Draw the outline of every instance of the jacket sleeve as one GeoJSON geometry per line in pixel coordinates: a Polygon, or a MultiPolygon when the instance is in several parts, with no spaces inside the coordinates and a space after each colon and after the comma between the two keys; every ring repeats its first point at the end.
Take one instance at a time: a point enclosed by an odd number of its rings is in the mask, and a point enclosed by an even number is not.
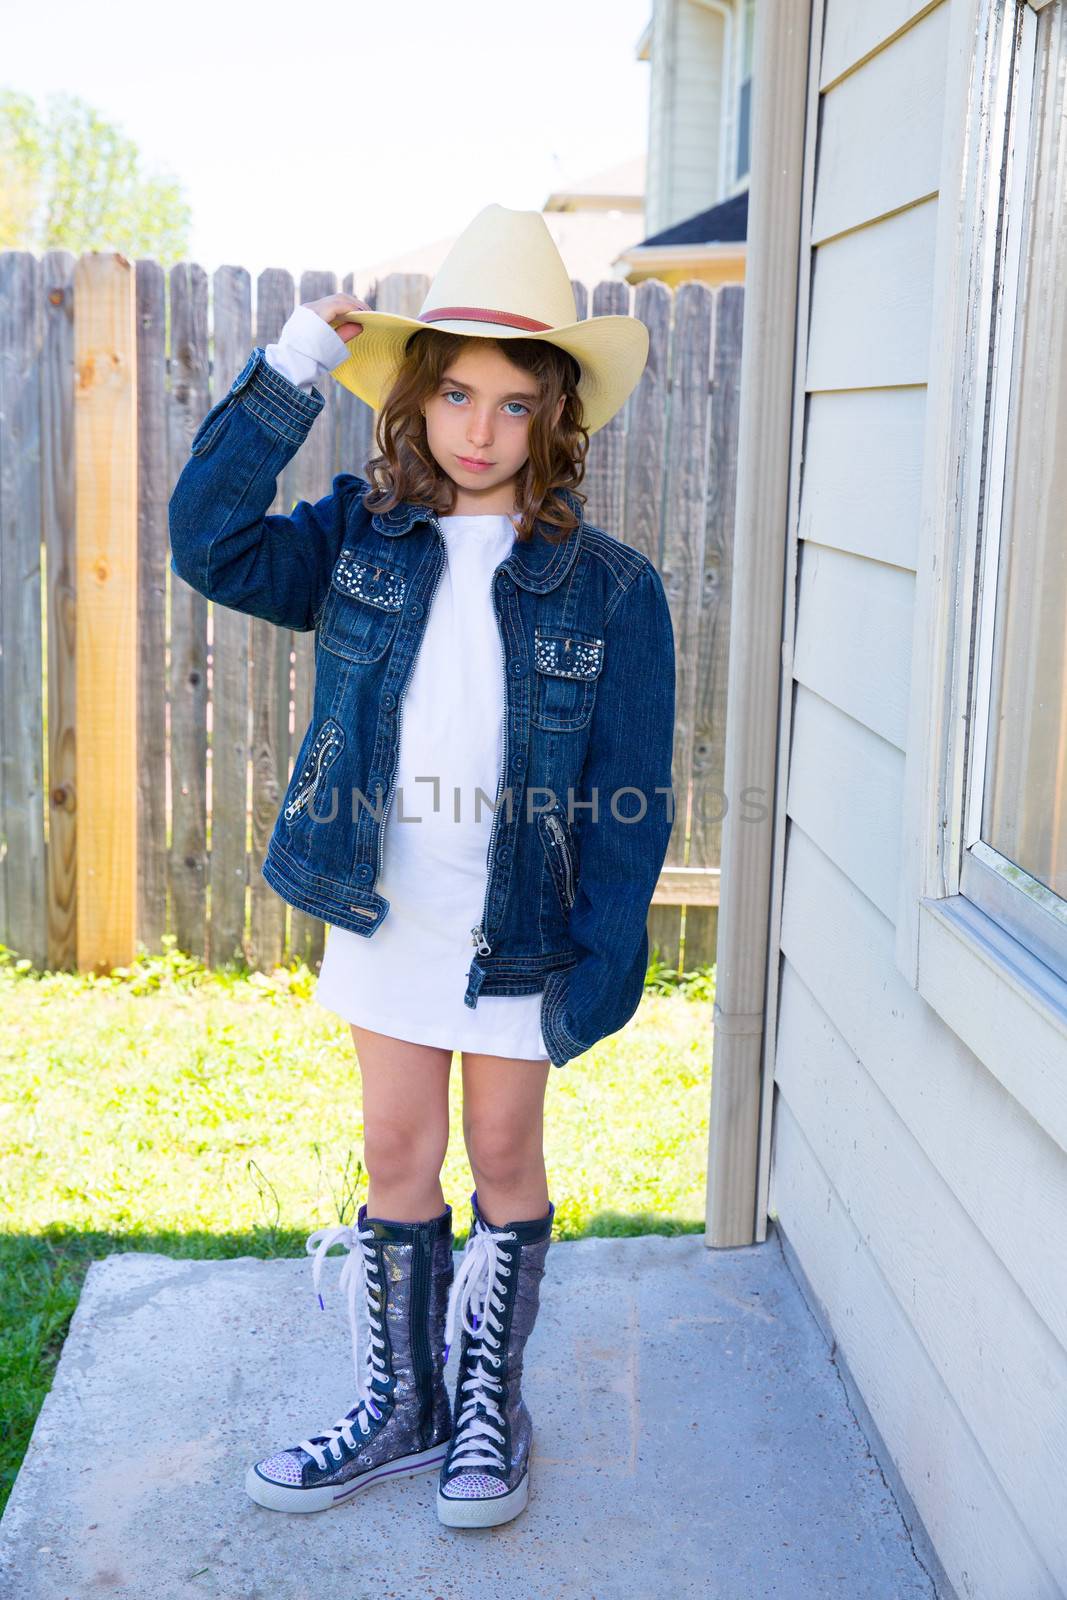
{"type": "Polygon", "coordinates": [[[551,1061],[558,1066],[591,1048],[599,1039],[620,1029],[634,1013],[641,999],[648,962],[647,915],[672,832],[674,809],[672,779],[675,691],[674,635],[667,600],[659,573],[649,562],[628,585],[605,622],[604,663],[597,689],[590,739],[574,810],[579,842],[578,878],[568,929],[580,956],[575,966],[549,974],[542,1011],[542,1032],[551,1061]]]}
{"type": "Polygon", "coordinates": [[[315,502],[298,501],[290,515],[270,514],[279,474],[303,442],[326,399],[317,389],[304,393],[266,361],[263,348],[257,346],[225,396],[209,409],[192,438],[189,457],[174,486],[168,509],[172,571],[200,593],[219,604],[301,631],[311,631],[328,591],[331,575],[345,537],[346,509],[354,494],[368,485],[349,473],[335,475],[330,493],[315,502]]]}
{"type": "Polygon", "coordinates": [[[347,359],[348,349],[334,329],[305,303],[296,306],[281,330],[277,342],[265,345],[265,356],[269,365],[278,371],[305,394],[310,393],[314,385],[347,359]]]}

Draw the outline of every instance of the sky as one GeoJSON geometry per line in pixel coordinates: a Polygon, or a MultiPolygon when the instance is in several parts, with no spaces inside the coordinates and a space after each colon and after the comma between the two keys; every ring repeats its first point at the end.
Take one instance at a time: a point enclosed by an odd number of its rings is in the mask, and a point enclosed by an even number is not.
{"type": "Polygon", "coordinates": [[[540,210],[549,192],[641,154],[647,145],[649,65],[635,59],[638,39],[651,14],[652,0],[461,0],[390,0],[305,11],[273,0],[192,0],[154,12],[139,0],[49,0],[49,4],[5,7],[0,85],[32,96],[42,111],[50,93],[74,93],[137,142],[145,169],[177,179],[193,212],[190,257],[210,273],[220,264],[244,265],[254,277],[266,266],[346,272],[428,241],[455,234],[488,202],[540,210]]]}

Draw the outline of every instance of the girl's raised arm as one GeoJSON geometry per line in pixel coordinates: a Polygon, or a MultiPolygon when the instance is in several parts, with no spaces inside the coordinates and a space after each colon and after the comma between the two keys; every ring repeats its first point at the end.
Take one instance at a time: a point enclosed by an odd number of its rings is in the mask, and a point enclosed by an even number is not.
{"type": "MultiPolygon", "coordinates": [[[[326,400],[319,390],[302,388],[270,364],[263,347],[256,347],[228,391],[205,415],[191,440],[189,457],[176,482],[168,507],[172,571],[210,600],[303,632],[313,629],[345,536],[347,509],[354,494],[365,492],[366,483],[349,473],[335,475],[330,492],[314,503],[300,501],[289,515],[268,513],[276,494],[278,476],[305,439],[326,400]]],[[[350,317],[363,303],[348,295],[335,295],[307,305],[326,320],[340,321],[333,332],[351,337],[360,328],[350,317]]]]}

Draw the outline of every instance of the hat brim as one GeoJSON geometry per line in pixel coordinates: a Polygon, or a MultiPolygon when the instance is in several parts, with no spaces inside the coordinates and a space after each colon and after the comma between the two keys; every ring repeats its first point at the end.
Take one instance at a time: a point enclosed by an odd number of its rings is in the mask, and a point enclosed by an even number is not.
{"type": "Polygon", "coordinates": [[[520,338],[543,340],[561,347],[577,359],[583,372],[577,388],[582,405],[584,426],[591,435],[615,416],[636,386],[646,366],[650,339],[646,325],[634,316],[615,315],[596,316],[544,332],[530,333],[480,321],[445,321],[430,323],[388,312],[361,311],[345,319],[360,321],[363,330],[346,342],[350,355],[330,372],[333,378],[376,410],[380,409],[403,363],[405,343],[413,332],[429,328],[470,337],[499,339],[520,338]]]}

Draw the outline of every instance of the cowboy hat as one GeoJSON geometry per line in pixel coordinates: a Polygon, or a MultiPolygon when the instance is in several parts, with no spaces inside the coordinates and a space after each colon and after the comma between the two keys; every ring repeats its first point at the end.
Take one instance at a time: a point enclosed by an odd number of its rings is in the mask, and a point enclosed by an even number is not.
{"type": "Polygon", "coordinates": [[[403,363],[405,343],[414,331],[427,327],[467,336],[497,339],[530,338],[549,342],[572,354],[582,369],[577,388],[587,432],[594,433],[615,415],[639,381],[647,361],[650,336],[643,322],[629,315],[605,315],[579,320],[570,277],[542,214],[534,210],[514,210],[492,202],[481,210],[455,240],[433,280],[416,318],[375,310],[345,313],[345,321],[359,320],[363,330],[347,342],[349,355],[330,373],[338,382],[379,411],[403,363]]]}

